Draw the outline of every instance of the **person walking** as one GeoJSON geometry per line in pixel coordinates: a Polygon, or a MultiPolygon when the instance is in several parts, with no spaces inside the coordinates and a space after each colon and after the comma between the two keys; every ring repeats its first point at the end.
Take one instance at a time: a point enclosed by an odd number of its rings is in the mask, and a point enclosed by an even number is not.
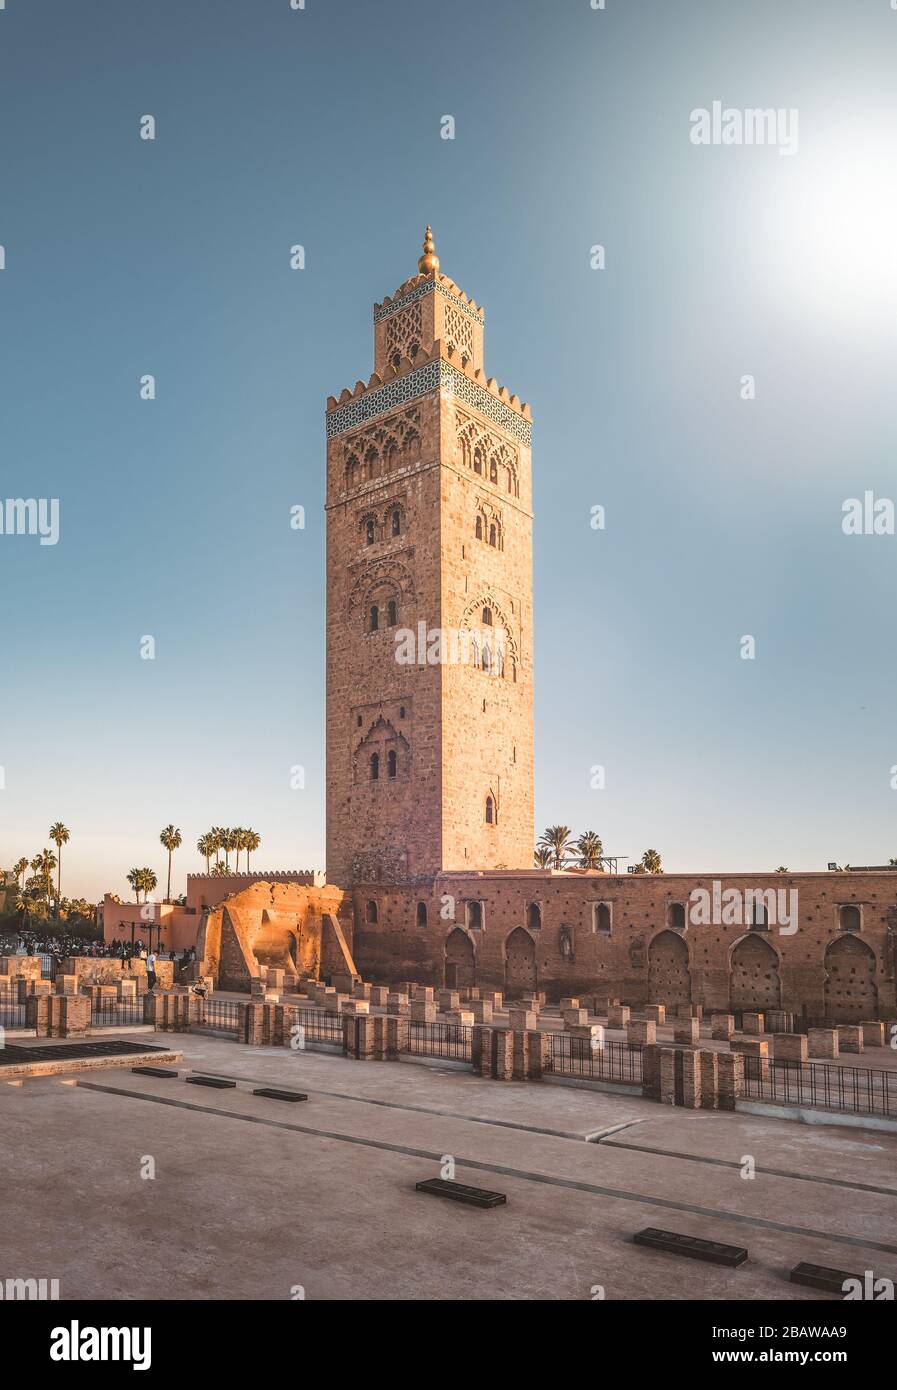
{"type": "Polygon", "coordinates": [[[149,992],[155,989],[157,981],[155,966],[156,966],[156,956],[151,950],[146,958],[147,978],[147,987],[149,992]]]}

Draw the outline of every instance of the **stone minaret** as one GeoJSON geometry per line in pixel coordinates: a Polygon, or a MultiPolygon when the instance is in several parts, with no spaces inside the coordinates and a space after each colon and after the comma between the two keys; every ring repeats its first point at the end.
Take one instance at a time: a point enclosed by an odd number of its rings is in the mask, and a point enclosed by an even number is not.
{"type": "Polygon", "coordinates": [[[531,417],[529,407],[485,376],[483,361],[484,312],[441,271],[429,226],[416,274],[374,310],[374,374],[327,403],[327,875],[331,883],[401,882],[447,870],[531,867],[533,846],[533,751],[531,417]]]}

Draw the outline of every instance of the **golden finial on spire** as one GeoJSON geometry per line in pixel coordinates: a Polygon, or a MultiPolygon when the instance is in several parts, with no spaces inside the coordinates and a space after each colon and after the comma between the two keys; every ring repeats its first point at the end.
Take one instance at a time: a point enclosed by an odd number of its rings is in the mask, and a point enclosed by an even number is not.
{"type": "Polygon", "coordinates": [[[423,246],[424,253],[418,260],[419,274],[428,275],[437,272],[440,267],[440,262],[435,250],[431,227],[427,224],[423,246]]]}

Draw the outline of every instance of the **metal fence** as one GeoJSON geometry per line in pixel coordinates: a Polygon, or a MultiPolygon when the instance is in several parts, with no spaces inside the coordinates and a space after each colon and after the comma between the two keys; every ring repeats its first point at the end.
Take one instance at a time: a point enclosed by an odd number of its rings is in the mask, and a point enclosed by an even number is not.
{"type": "Polygon", "coordinates": [[[18,990],[2,990],[0,994],[0,1026],[10,1028],[26,1026],[26,1005],[24,1001],[19,1002],[18,990]]]}
{"type": "Polygon", "coordinates": [[[422,1022],[418,1020],[411,1020],[409,1024],[409,1052],[413,1055],[424,1055],[453,1060],[472,1061],[472,1028],[465,1025],[422,1022]]]}
{"type": "Polygon", "coordinates": [[[589,1039],[576,1037],[563,1033],[551,1033],[550,1038],[550,1054],[551,1068],[556,1074],[582,1077],[592,1079],[638,1083],[642,1082],[642,1045],[614,1041],[606,1042],[599,1046],[593,1046],[589,1039]]]}
{"type": "Polygon", "coordinates": [[[203,999],[200,1019],[195,1026],[211,1030],[231,1033],[238,1037],[242,1032],[244,1005],[240,1000],[207,998],[203,999]]]}
{"type": "Polygon", "coordinates": [[[46,953],[40,953],[39,958],[41,965],[41,978],[48,979],[55,979],[57,974],[58,962],[56,956],[46,953]]]}
{"type": "Polygon", "coordinates": [[[91,1026],[96,1027],[132,1026],[144,1023],[144,1006],[142,996],[131,1000],[123,1000],[104,998],[93,1000],[91,1006],[91,1026]]]}
{"type": "Polygon", "coordinates": [[[320,1042],[342,1045],[344,1040],[343,1019],[340,1015],[317,1010],[296,1008],[295,1013],[294,1024],[302,1028],[303,1033],[301,1034],[303,1045],[308,1042],[320,1042]]]}
{"type": "Polygon", "coordinates": [[[823,1062],[794,1062],[745,1057],[744,1099],[773,1101],[869,1115],[897,1116],[897,1071],[837,1065],[823,1062]]]}

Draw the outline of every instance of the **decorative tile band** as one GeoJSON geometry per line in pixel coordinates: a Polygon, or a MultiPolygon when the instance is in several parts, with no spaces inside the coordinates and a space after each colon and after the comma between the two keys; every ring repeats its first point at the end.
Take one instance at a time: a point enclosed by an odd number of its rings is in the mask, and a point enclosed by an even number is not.
{"type": "Polygon", "coordinates": [[[326,434],[328,439],[355,428],[380,415],[439,388],[480,412],[527,447],[531,445],[531,422],[522,417],[478,383],[469,378],[450,363],[439,359],[427,363],[396,380],[386,383],[330,412],[326,417],[326,434]]]}
{"type": "Polygon", "coordinates": [[[475,310],[437,281],[428,281],[410,291],[400,299],[394,301],[389,305],[381,307],[374,315],[374,323],[389,316],[419,299],[431,291],[436,290],[455,305],[464,313],[476,322],[482,325],[484,321],[484,312],[475,310]]]}

